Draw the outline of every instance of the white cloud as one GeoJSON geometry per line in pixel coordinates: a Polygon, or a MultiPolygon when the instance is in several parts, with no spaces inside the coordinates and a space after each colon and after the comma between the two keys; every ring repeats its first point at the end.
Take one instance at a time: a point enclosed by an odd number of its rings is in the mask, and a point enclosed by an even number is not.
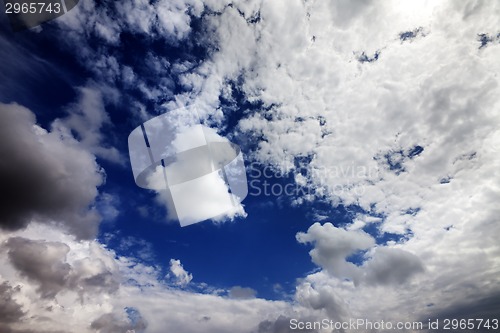
{"type": "Polygon", "coordinates": [[[315,246],[309,253],[313,262],[325,269],[330,275],[340,279],[347,279],[353,281],[356,286],[363,282],[372,285],[388,285],[393,286],[405,283],[416,274],[424,271],[423,264],[417,256],[407,251],[391,247],[374,247],[375,243],[373,237],[362,231],[337,228],[330,223],[321,224],[315,222],[306,233],[299,232],[296,237],[299,243],[311,243],[315,246]],[[350,261],[350,256],[357,255],[366,250],[372,250],[354,261],[350,261]]]}
{"type": "Polygon", "coordinates": [[[330,272],[331,274],[340,278],[348,278],[358,283],[361,273],[359,268],[353,263],[346,261],[347,257],[361,250],[366,250],[372,247],[375,243],[372,237],[361,231],[347,231],[343,229],[334,227],[330,222],[323,225],[315,222],[306,233],[297,233],[297,239],[299,243],[314,243],[314,248],[309,252],[313,261],[330,272]]]}
{"type": "Polygon", "coordinates": [[[180,261],[180,260],[171,259],[170,262],[170,272],[172,272],[167,275],[167,278],[171,278],[174,282],[177,285],[183,287],[187,286],[191,281],[193,277],[192,274],[188,273],[183,267],[180,261]]]}
{"type": "MultiPolygon", "coordinates": [[[[98,87],[79,87],[80,96],[78,102],[71,104],[68,108],[69,115],[65,118],[59,119],[54,122],[53,127],[59,131],[74,131],[79,138],[79,141],[91,152],[100,157],[116,163],[124,164],[124,158],[116,148],[107,146],[105,144],[102,130],[104,126],[111,126],[110,120],[105,108],[105,99],[101,91],[98,87]]],[[[104,67],[109,67],[105,64],[104,67]]]]}

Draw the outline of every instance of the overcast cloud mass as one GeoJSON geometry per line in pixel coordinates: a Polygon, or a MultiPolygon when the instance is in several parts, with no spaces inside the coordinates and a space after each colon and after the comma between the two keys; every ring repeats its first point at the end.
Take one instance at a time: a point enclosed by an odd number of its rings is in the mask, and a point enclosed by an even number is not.
{"type": "MultiPolygon", "coordinates": [[[[71,12],[31,30],[12,32],[3,13],[0,26],[0,332],[15,333],[139,333],[239,333],[332,332],[331,328],[291,329],[291,320],[304,321],[366,319],[373,321],[410,322],[448,318],[500,320],[500,81],[500,2],[474,0],[446,1],[248,0],[232,2],[217,0],[141,0],[105,1],[81,0],[71,12]],[[201,122],[243,149],[250,195],[234,210],[214,220],[180,228],[162,189],[144,190],[135,185],[128,156],[127,135],[145,121],[178,108],[195,105],[201,122]],[[294,191],[266,194],[263,179],[294,191]],[[259,177],[249,173],[250,166],[260,169],[259,177]]],[[[206,187],[227,196],[224,183],[206,187]]],[[[183,193],[178,200],[188,204],[197,194],[183,193]]],[[[177,118],[179,126],[186,125],[186,118],[177,118]]],[[[177,170],[181,179],[190,170],[177,170]]],[[[490,332],[483,327],[472,332],[490,332]]]]}

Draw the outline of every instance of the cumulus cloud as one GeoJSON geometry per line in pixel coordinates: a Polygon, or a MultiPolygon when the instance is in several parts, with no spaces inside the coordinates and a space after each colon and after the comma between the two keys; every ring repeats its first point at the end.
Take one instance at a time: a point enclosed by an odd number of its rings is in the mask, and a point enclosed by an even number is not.
{"type": "Polygon", "coordinates": [[[342,297],[337,290],[336,286],[330,283],[323,283],[326,279],[318,283],[308,278],[308,280],[304,281],[298,285],[296,289],[295,298],[299,303],[307,308],[313,309],[319,313],[328,315],[326,317],[336,320],[341,320],[347,318],[349,311],[348,306],[342,298],[342,297]]]}
{"type": "Polygon", "coordinates": [[[38,290],[43,298],[52,298],[61,291],[66,290],[73,290],[79,292],[87,292],[91,291],[96,292],[105,290],[110,293],[114,291],[118,288],[118,282],[112,271],[113,267],[107,267],[103,261],[97,258],[92,259],[86,258],[76,260],[72,265],[67,262],[67,256],[70,250],[69,246],[61,242],[51,242],[36,240],[32,240],[20,237],[8,238],[4,245],[6,249],[8,257],[14,268],[22,275],[39,285],[38,290]]]}
{"type": "Polygon", "coordinates": [[[321,224],[315,222],[306,233],[298,233],[296,237],[300,243],[314,243],[314,248],[309,252],[314,263],[323,267],[336,277],[353,279],[356,283],[360,280],[360,268],[353,263],[346,261],[347,257],[361,250],[366,250],[370,248],[374,245],[374,241],[372,237],[364,232],[360,231],[347,231],[341,228],[337,228],[330,223],[321,224]]]}
{"type": "MultiPolygon", "coordinates": [[[[138,308],[148,323],[148,332],[157,333],[164,332],[166,327],[173,331],[181,333],[199,332],[220,333],[240,333],[257,332],[260,323],[268,318],[272,320],[281,314],[285,314],[291,317],[294,310],[291,305],[280,301],[269,301],[261,299],[230,299],[215,295],[201,294],[179,290],[174,292],[164,289],[151,288],[139,294],[136,290],[129,290],[128,296],[134,299],[134,307],[138,308]]],[[[297,311],[300,315],[302,311],[308,311],[297,307],[297,311]]],[[[126,301],[121,298],[121,302],[126,301]]]]}
{"type": "Polygon", "coordinates": [[[379,247],[375,249],[375,253],[371,259],[364,265],[367,283],[375,284],[396,285],[402,284],[415,274],[423,272],[424,268],[423,264],[417,256],[409,252],[396,248],[379,247]]]}
{"type": "Polygon", "coordinates": [[[8,282],[4,282],[0,284],[0,324],[7,324],[16,322],[20,320],[26,313],[22,310],[22,306],[16,302],[14,298],[13,299],[14,294],[20,290],[20,286],[12,287],[8,282]]]}
{"type": "Polygon", "coordinates": [[[34,218],[40,221],[59,224],[82,238],[92,237],[96,234],[99,218],[97,212],[89,208],[98,194],[97,187],[103,183],[103,172],[95,161],[95,157],[79,146],[78,142],[66,133],[55,131],[49,132],[37,125],[34,114],[27,109],[16,104],[0,104],[0,154],[2,161],[0,165],[0,173],[2,190],[1,194],[0,225],[4,230],[17,230],[24,227],[34,218]]]}
{"type": "Polygon", "coordinates": [[[405,283],[414,275],[424,271],[423,262],[415,255],[402,249],[389,247],[375,247],[375,241],[373,237],[362,231],[347,230],[335,227],[330,223],[320,224],[315,222],[306,233],[298,233],[296,237],[299,243],[312,243],[314,248],[309,252],[314,263],[322,267],[331,275],[340,279],[351,279],[355,285],[362,283],[374,285],[389,285],[394,286],[405,283]],[[359,259],[357,263],[349,262],[349,257],[358,253],[370,249],[372,253],[367,253],[359,259]]]}
{"type": "Polygon", "coordinates": [[[98,330],[105,332],[118,332],[113,328],[135,329],[139,331],[146,326],[137,311],[127,310],[125,316],[122,312],[125,307],[115,308],[109,301],[118,292],[121,275],[119,268],[121,262],[116,260],[113,254],[95,241],[77,241],[73,236],[65,234],[56,228],[41,224],[30,224],[26,230],[14,232],[14,237],[2,234],[0,238],[2,242],[0,276],[5,282],[0,283],[0,311],[3,315],[0,324],[3,332],[42,332],[46,333],[67,332],[68,318],[71,318],[71,331],[94,332],[98,330]],[[116,319],[113,326],[109,319],[116,319]]]}
{"type": "Polygon", "coordinates": [[[58,292],[64,288],[71,269],[69,264],[65,263],[66,256],[69,251],[69,247],[63,243],[36,241],[16,237],[8,239],[5,245],[7,249],[7,254],[14,267],[22,274],[28,278],[40,284],[39,291],[43,297],[52,297],[58,292]]]}
{"type": "Polygon", "coordinates": [[[174,282],[177,285],[183,287],[190,283],[193,277],[192,274],[188,273],[183,267],[180,261],[180,260],[171,259],[170,262],[170,272],[167,276],[167,278],[171,278],[174,282]]]}
{"type": "Polygon", "coordinates": [[[132,332],[139,333],[144,332],[147,326],[147,324],[142,317],[138,311],[132,308],[127,308],[128,312],[126,315],[122,314],[108,313],[103,315],[96,319],[91,323],[90,327],[100,333],[132,332]]]}

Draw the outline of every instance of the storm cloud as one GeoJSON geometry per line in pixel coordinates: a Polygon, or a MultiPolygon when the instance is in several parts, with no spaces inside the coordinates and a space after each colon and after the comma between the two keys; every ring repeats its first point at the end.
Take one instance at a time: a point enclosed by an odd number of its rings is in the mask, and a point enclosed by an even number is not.
{"type": "Polygon", "coordinates": [[[77,291],[81,294],[91,292],[100,292],[104,291],[110,293],[114,292],[118,287],[118,281],[112,269],[108,268],[103,261],[98,258],[86,258],[75,261],[72,265],[67,262],[67,256],[70,250],[69,246],[61,242],[52,242],[37,240],[32,240],[20,237],[13,237],[6,241],[4,247],[6,248],[8,257],[13,266],[21,275],[38,284],[38,290],[43,298],[53,298],[60,292],[64,290],[72,290],[77,291]]]}
{"type": "Polygon", "coordinates": [[[16,322],[20,320],[25,314],[20,304],[19,304],[14,300],[13,295],[21,289],[18,287],[12,287],[8,282],[3,282],[0,286],[0,329],[2,324],[6,324],[16,322]]]}
{"type": "Polygon", "coordinates": [[[89,208],[98,193],[96,187],[103,183],[103,173],[96,163],[93,155],[80,148],[77,141],[69,134],[58,130],[49,132],[37,125],[34,114],[26,108],[16,104],[0,104],[0,188],[0,200],[2,204],[0,208],[0,228],[12,231],[24,228],[34,219],[41,222],[60,224],[80,238],[91,238],[95,236],[100,218],[96,211],[89,208]]]}

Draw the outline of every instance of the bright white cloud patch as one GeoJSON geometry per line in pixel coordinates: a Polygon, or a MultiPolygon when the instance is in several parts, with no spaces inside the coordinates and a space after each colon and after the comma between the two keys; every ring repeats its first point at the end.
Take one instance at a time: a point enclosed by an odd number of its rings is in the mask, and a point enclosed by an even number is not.
{"type": "Polygon", "coordinates": [[[330,222],[322,226],[317,223],[310,227],[307,233],[301,233],[297,234],[297,240],[301,243],[315,243],[315,247],[310,253],[312,260],[317,264],[323,267],[336,276],[340,278],[348,278],[358,282],[361,274],[358,267],[353,263],[346,261],[347,257],[361,250],[366,250],[372,247],[375,243],[372,237],[363,232],[357,231],[347,231],[334,227],[330,222]]]}
{"type": "Polygon", "coordinates": [[[184,287],[191,282],[193,276],[184,269],[180,261],[180,260],[171,259],[170,262],[170,272],[167,276],[167,278],[171,278],[177,286],[178,285],[184,287]]]}

